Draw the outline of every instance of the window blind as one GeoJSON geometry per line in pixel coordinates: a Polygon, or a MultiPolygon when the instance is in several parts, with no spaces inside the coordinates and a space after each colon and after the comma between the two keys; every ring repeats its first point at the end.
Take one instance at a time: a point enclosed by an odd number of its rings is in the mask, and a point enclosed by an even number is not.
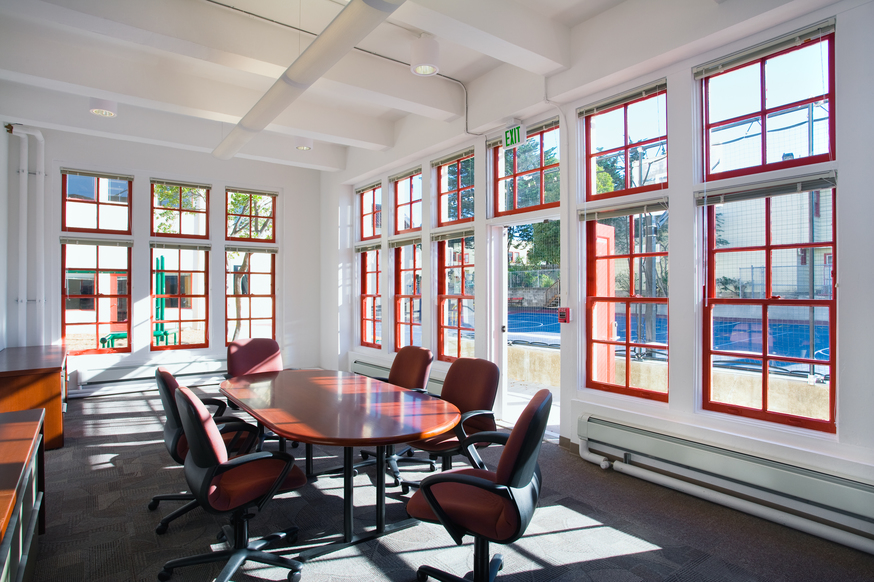
{"type": "Polygon", "coordinates": [[[474,237],[474,229],[466,229],[464,230],[458,230],[445,232],[433,233],[431,236],[431,241],[436,242],[448,240],[452,240],[462,238],[474,237]]]}
{"type": "Polygon", "coordinates": [[[228,187],[225,192],[230,192],[251,195],[258,195],[263,196],[278,197],[278,192],[265,191],[252,189],[242,188],[234,188],[228,187]]]}
{"type": "Polygon", "coordinates": [[[389,182],[396,182],[415,175],[417,174],[421,174],[421,166],[415,167],[389,177],[389,182]]]}
{"type": "Polygon", "coordinates": [[[207,251],[212,250],[210,245],[189,244],[181,243],[160,242],[150,241],[150,248],[155,249],[169,249],[184,250],[207,251]]]}
{"type": "Polygon", "coordinates": [[[133,247],[133,241],[127,240],[87,239],[64,237],[60,237],[60,244],[81,245],[109,246],[120,247],[133,247]]]}
{"type": "Polygon", "coordinates": [[[360,194],[374,189],[380,187],[381,187],[381,181],[377,181],[369,185],[362,187],[357,188],[355,191],[356,194],[360,194]]]}
{"type": "MultiPolygon", "coordinates": [[[[554,128],[559,126],[559,116],[554,117],[546,120],[526,128],[526,138],[531,135],[539,132],[554,128]]],[[[498,136],[487,141],[486,146],[488,148],[492,148],[500,146],[503,141],[503,135],[501,132],[498,136]]]]}
{"type": "Polygon", "coordinates": [[[665,78],[656,81],[610,97],[590,105],[577,110],[578,116],[583,117],[598,113],[637,99],[658,93],[667,89],[667,83],[665,78]]]}
{"type": "Polygon", "coordinates": [[[61,174],[75,175],[80,176],[126,181],[133,181],[134,177],[132,176],[108,173],[96,172],[66,168],[61,168],[61,174]]]}
{"type": "Polygon", "coordinates": [[[396,248],[410,245],[421,244],[423,238],[419,237],[413,237],[415,238],[399,239],[389,241],[389,248],[396,248]]]}
{"type": "Polygon", "coordinates": [[[701,190],[695,192],[696,205],[702,206],[795,193],[834,188],[837,184],[837,175],[835,171],[820,173],[779,180],[760,182],[743,186],[726,188],[701,190]]]}
{"type": "Polygon", "coordinates": [[[458,160],[463,158],[468,157],[474,154],[474,149],[475,148],[471,147],[466,149],[447,156],[431,162],[431,167],[433,168],[441,166],[458,160]]]}
{"type": "Polygon", "coordinates": [[[274,247],[249,247],[229,246],[225,246],[225,252],[252,253],[259,253],[274,254],[278,253],[278,248],[274,247]]]}
{"type": "Polygon", "coordinates": [[[643,202],[638,202],[611,206],[600,209],[583,209],[579,211],[579,219],[582,221],[595,221],[603,219],[640,214],[651,212],[659,212],[664,210],[668,210],[668,199],[665,197],[643,202]]]}
{"type": "Polygon", "coordinates": [[[365,244],[359,245],[354,247],[355,253],[362,253],[367,252],[373,250],[377,250],[381,248],[381,242],[374,242],[376,243],[365,244]]]}
{"type": "Polygon", "coordinates": [[[176,187],[198,188],[203,189],[209,190],[213,187],[208,184],[191,183],[187,182],[169,180],[165,180],[152,178],[149,182],[154,185],[160,185],[176,187]]]}

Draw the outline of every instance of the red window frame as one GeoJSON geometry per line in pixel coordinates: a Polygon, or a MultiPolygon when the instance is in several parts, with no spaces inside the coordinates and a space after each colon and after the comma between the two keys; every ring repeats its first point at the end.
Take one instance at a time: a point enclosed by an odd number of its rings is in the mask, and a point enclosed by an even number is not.
{"type": "Polygon", "coordinates": [[[360,241],[369,240],[381,237],[381,226],[382,186],[377,186],[359,193],[360,227],[360,241]],[[364,235],[368,230],[372,233],[369,237],[364,235]]]}
{"type": "Polygon", "coordinates": [[[226,308],[225,312],[226,328],[226,345],[235,340],[256,337],[268,337],[275,340],[275,264],[276,254],[245,250],[247,251],[225,251],[226,277],[226,308]],[[263,255],[269,258],[269,270],[253,270],[252,261],[253,255],[263,255]],[[270,336],[252,334],[253,324],[269,322],[270,336]],[[239,270],[235,270],[230,257],[235,254],[245,254],[239,270]],[[266,281],[269,291],[265,293],[253,293],[253,287],[262,287],[266,281]],[[263,315],[264,305],[268,300],[270,304],[269,316],[263,315]],[[233,324],[235,331],[234,335],[230,330],[233,324]],[[259,313],[258,318],[252,314],[256,311],[259,313]],[[237,330],[243,331],[242,335],[237,334],[237,330]],[[253,302],[258,309],[253,310],[253,302]],[[233,313],[238,317],[229,317],[233,313]],[[249,333],[243,330],[244,325],[249,333]],[[234,303],[232,312],[231,301],[234,303]],[[245,290],[242,283],[246,284],[245,290]]]}
{"type": "Polygon", "coordinates": [[[64,345],[70,347],[69,355],[116,353],[131,353],[131,259],[132,255],[130,246],[126,249],[127,257],[127,269],[111,268],[101,269],[100,250],[101,245],[95,245],[96,262],[94,268],[67,269],[67,244],[61,244],[61,251],[61,285],[62,293],[61,297],[62,339],[64,345]],[[67,307],[69,300],[92,301],[92,307],[86,311],[95,311],[95,322],[72,323],[68,325],[94,326],[94,344],[102,347],[83,349],[75,349],[69,344],[68,335],[67,307]],[[67,271],[89,271],[94,273],[94,285],[93,294],[70,294],[67,285],[67,271]],[[100,276],[101,271],[113,275],[123,271],[127,279],[127,293],[104,293],[101,287],[100,276]],[[127,301],[127,318],[122,321],[100,321],[101,311],[100,302],[106,300],[110,301],[109,312],[118,312],[118,302],[121,298],[127,301]],[[115,347],[115,341],[125,338],[127,345],[123,347],[115,347]],[[101,334],[101,326],[108,333],[101,334]],[[124,334],[123,338],[121,336],[113,337],[113,334],[124,334]]]}
{"type": "Polygon", "coordinates": [[[668,187],[668,180],[647,185],[630,188],[633,175],[632,151],[639,148],[665,142],[665,156],[667,156],[667,115],[665,111],[664,133],[658,136],[630,144],[631,137],[628,125],[628,110],[630,106],[667,95],[666,89],[654,93],[590,115],[585,117],[586,145],[586,197],[588,201],[636,194],[649,191],[664,189],[668,187]],[[622,110],[625,140],[623,145],[607,150],[593,151],[592,139],[593,133],[591,125],[594,118],[617,110],[622,110]],[[598,158],[609,155],[624,153],[625,182],[622,189],[597,194],[597,172],[595,168],[598,158]]]}
{"type": "Polygon", "coordinates": [[[410,176],[398,180],[393,183],[394,199],[395,234],[399,234],[420,231],[422,226],[422,174],[419,172],[410,176]],[[401,228],[400,222],[403,216],[408,216],[410,220],[410,224],[409,228],[401,228]],[[417,223],[415,217],[417,209],[419,217],[417,223]],[[418,193],[415,186],[418,182],[418,193]],[[406,201],[401,201],[402,196],[406,201]],[[401,212],[406,209],[407,213],[401,212]]]}
{"type": "Polygon", "coordinates": [[[203,252],[203,269],[182,269],[181,253],[191,249],[181,248],[153,248],[151,255],[151,296],[152,302],[150,351],[204,348],[209,347],[209,250],[194,250],[190,252],[203,252]],[[203,342],[195,344],[182,344],[183,323],[203,323],[203,342]],[[156,254],[156,250],[165,253],[176,251],[179,268],[173,269],[169,267],[158,268],[156,254]],[[203,275],[203,294],[183,293],[182,284],[186,277],[191,281],[195,275],[203,275]],[[195,319],[183,319],[182,312],[193,304],[194,300],[202,299],[204,312],[202,317],[195,319]],[[167,276],[175,276],[177,281],[177,293],[156,293],[156,287],[160,280],[164,280],[167,276]],[[158,311],[169,307],[163,301],[176,301],[176,306],[169,309],[178,309],[179,317],[172,319],[165,317],[159,317],[158,311]],[[174,324],[178,327],[176,332],[164,330],[165,324],[174,324]],[[165,345],[159,345],[163,339],[165,345]]]}
{"type": "Polygon", "coordinates": [[[201,187],[158,183],[152,182],[151,187],[151,235],[155,237],[163,237],[205,239],[209,239],[209,207],[210,189],[201,187]],[[183,214],[199,215],[203,217],[205,234],[182,234],[182,222],[183,214]],[[190,208],[182,208],[182,189],[192,189],[203,190],[204,200],[204,209],[190,208]],[[176,207],[168,206],[160,206],[156,204],[156,186],[179,189],[176,207]],[[179,215],[176,220],[179,232],[158,232],[158,213],[164,212],[175,213],[179,215]]]}
{"type": "Polygon", "coordinates": [[[703,363],[703,409],[830,433],[836,433],[836,270],[836,189],[832,189],[831,206],[831,240],[802,243],[772,244],[771,212],[772,198],[765,198],[764,214],[764,245],[717,248],[717,229],[714,205],[706,207],[707,238],[704,304],[703,363]],[[769,385],[771,362],[821,366],[829,368],[829,419],[821,420],[768,410],[769,385]],[[828,359],[820,359],[771,354],[770,350],[774,337],[769,328],[768,306],[819,308],[827,308],[829,316],[828,332],[829,336],[828,359]],[[773,294],[773,252],[783,250],[823,249],[829,248],[824,255],[825,265],[832,267],[826,271],[831,280],[825,281],[830,289],[831,299],[789,299],[773,294]],[[762,389],[762,401],[759,409],[712,401],[712,356],[727,356],[741,359],[750,358],[761,361],[762,389]],[[716,266],[719,255],[731,253],[763,252],[765,257],[764,298],[717,298],[716,266]],[[761,320],[748,325],[755,325],[761,352],[720,350],[714,348],[714,307],[722,305],[756,307],[761,308],[761,320]]]}
{"type": "Polygon", "coordinates": [[[775,52],[759,59],[736,66],[723,72],[703,78],[703,117],[704,133],[703,148],[704,172],[706,180],[723,179],[752,174],[825,162],[835,159],[836,154],[835,123],[835,61],[834,32],[822,37],[808,40],[798,46],[775,52]],[[827,42],[828,68],[827,74],[829,85],[827,93],[770,108],[766,106],[766,90],[765,67],[766,61],[823,42],[827,42]],[[768,116],[783,111],[787,111],[804,106],[811,106],[825,100],[829,106],[828,152],[799,158],[785,159],[775,162],[767,163],[768,145],[768,116]],[[710,97],[710,82],[719,77],[748,66],[757,66],[760,86],[760,105],[758,111],[711,123],[709,107],[710,97]],[[711,161],[711,131],[722,127],[757,121],[761,124],[761,163],[754,165],[721,172],[712,172],[711,161]]]}
{"type": "Polygon", "coordinates": [[[380,287],[381,268],[379,248],[360,253],[361,292],[360,297],[361,319],[360,333],[362,346],[381,348],[382,338],[381,329],[382,317],[380,287]],[[368,269],[368,260],[372,256],[375,269],[368,269]],[[374,285],[368,285],[368,281],[372,281],[374,285]]]}
{"type": "Polygon", "coordinates": [[[474,197],[475,187],[473,173],[473,165],[474,153],[437,167],[438,196],[438,226],[446,226],[474,221],[474,214],[472,208],[470,216],[462,217],[464,206],[464,193],[469,192],[471,197],[474,197]],[[470,159],[471,182],[462,184],[462,164],[470,159]],[[449,177],[448,173],[451,167],[455,167],[455,188],[450,188],[449,177]],[[446,215],[453,200],[455,206],[457,218],[453,220],[446,215]]]}
{"type": "Polygon", "coordinates": [[[559,127],[555,126],[528,135],[525,143],[514,149],[506,150],[501,146],[493,147],[493,169],[494,199],[495,216],[503,216],[517,214],[547,208],[557,207],[560,203],[560,199],[550,202],[545,202],[545,175],[555,169],[556,178],[560,180],[559,170],[560,164],[560,140],[556,139],[557,146],[556,159],[554,163],[546,164],[544,145],[544,137],[551,132],[556,132],[556,138],[559,138],[559,127]],[[539,181],[539,204],[518,208],[519,180],[536,175],[539,181]],[[531,140],[537,140],[539,151],[539,166],[527,170],[518,171],[518,149],[526,146],[531,140]],[[501,197],[508,184],[513,184],[512,208],[501,210],[501,197]],[[507,162],[505,155],[511,155],[512,163],[512,171],[501,177],[501,162],[507,162]]]}
{"type": "Polygon", "coordinates": [[[439,242],[438,250],[438,360],[452,362],[461,357],[461,338],[462,330],[466,333],[475,332],[475,328],[462,326],[462,319],[458,315],[463,308],[463,301],[474,301],[474,289],[468,289],[466,272],[473,273],[475,262],[473,258],[475,254],[475,248],[471,248],[469,253],[466,245],[469,240],[472,244],[475,237],[471,236],[439,242]],[[448,283],[451,271],[459,271],[462,275],[457,279],[461,293],[448,294],[448,283]],[[460,239],[461,248],[465,250],[455,257],[449,256],[449,243],[460,239]],[[448,353],[447,349],[448,334],[455,337],[455,348],[454,353],[448,353]]]}
{"type": "Polygon", "coordinates": [[[395,255],[394,300],[395,322],[395,352],[408,345],[421,345],[421,332],[419,339],[419,344],[415,340],[415,330],[421,331],[421,313],[422,308],[421,295],[422,244],[419,242],[412,244],[394,248],[395,255]],[[412,286],[411,293],[405,293],[404,284],[405,275],[411,277],[412,286]],[[404,255],[408,252],[412,252],[411,266],[405,268],[404,255]],[[401,339],[405,330],[408,341],[403,344],[401,339]],[[414,314],[419,312],[419,319],[417,322],[414,314]],[[408,316],[404,317],[405,309],[408,316]],[[415,308],[418,301],[418,309],[415,308]]]}
{"type": "Polygon", "coordinates": [[[226,240],[231,240],[261,242],[275,242],[275,196],[266,194],[258,194],[244,191],[226,190],[226,240]],[[263,207],[260,212],[255,202],[269,199],[269,214],[263,214],[263,207]],[[247,201],[243,203],[243,198],[238,198],[232,207],[232,196],[245,197],[247,201]],[[264,232],[269,232],[269,236],[263,237],[258,235],[264,232]],[[235,231],[238,235],[234,236],[235,231]]]}
{"type": "MultiPolygon", "coordinates": [[[[588,296],[586,300],[587,319],[586,334],[586,387],[663,402],[668,402],[669,391],[662,392],[631,385],[633,349],[655,349],[668,355],[669,345],[667,339],[664,343],[632,341],[632,305],[663,305],[667,312],[668,297],[651,297],[634,294],[634,286],[637,261],[649,258],[668,260],[668,250],[647,252],[636,249],[638,240],[635,231],[644,214],[632,214],[621,218],[628,219],[628,253],[614,253],[615,248],[608,248],[607,252],[599,253],[599,238],[604,238],[604,233],[598,231],[609,227],[591,219],[586,226],[587,253],[586,270],[588,296]],[[596,346],[605,346],[607,350],[606,357],[615,362],[615,349],[620,348],[625,350],[625,376],[620,383],[595,380],[599,356],[596,352],[596,346]],[[620,339],[618,332],[614,339],[597,339],[594,327],[600,323],[613,326],[615,322],[615,309],[616,305],[623,305],[625,310],[625,322],[624,339],[620,339]],[[627,260],[629,288],[627,297],[609,293],[614,281],[613,261],[627,260]],[[599,278],[604,278],[608,290],[599,285],[599,278]]],[[[613,371],[608,368],[607,375],[613,371]]]]}
{"type": "Polygon", "coordinates": [[[124,203],[101,201],[101,180],[112,180],[124,182],[126,180],[117,180],[110,176],[87,176],[64,172],[62,176],[62,231],[70,232],[125,234],[131,234],[132,209],[132,180],[127,180],[128,201],[124,203]],[[69,204],[86,204],[94,206],[96,229],[72,227],[67,224],[67,208],[69,204]],[[77,198],[69,198],[68,193],[68,179],[70,175],[89,177],[95,179],[94,201],[77,198]],[[127,207],[127,229],[108,228],[101,219],[101,210],[103,206],[112,207],[127,207]]]}

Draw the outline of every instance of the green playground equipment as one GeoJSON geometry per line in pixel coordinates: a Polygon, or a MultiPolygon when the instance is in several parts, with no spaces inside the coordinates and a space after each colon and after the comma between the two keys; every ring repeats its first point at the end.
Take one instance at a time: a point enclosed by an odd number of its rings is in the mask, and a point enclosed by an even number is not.
{"type": "MultiPolygon", "coordinates": [[[[162,297],[155,297],[155,319],[161,321],[161,323],[155,323],[155,328],[152,335],[156,338],[156,345],[160,345],[163,338],[164,345],[170,345],[170,336],[172,336],[172,345],[177,345],[177,333],[172,331],[166,331],[163,321],[165,317],[165,308],[166,298],[162,297]]],[[[155,286],[155,296],[164,295],[166,287],[166,274],[164,271],[164,257],[161,256],[156,259],[155,286]]]]}

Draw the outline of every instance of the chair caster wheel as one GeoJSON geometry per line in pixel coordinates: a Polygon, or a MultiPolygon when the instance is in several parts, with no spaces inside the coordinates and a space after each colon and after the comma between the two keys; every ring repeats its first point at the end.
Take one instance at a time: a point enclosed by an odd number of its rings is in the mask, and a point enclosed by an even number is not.
{"type": "Polygon", "coordinates": [[[172,576],[172,570],[163,569],[162,571],[158,573],[158,578],[161,582],[165,582],[169,580],[172,576]]]}
{"type": "Polygon", "coordinates": [[[216,535],[216,540],[219,542],[223,542],[227,540],[226,536],[224,532],[225,531],[219,531],[216,535]]]}
{"type": "Polygon", "coordinates": [[[401,484],[402,494],[407,495],[405,494],[409,493],[410,489],[409,485],[405,484],[401,484]]]}
{"type": "Polygon", "coordinates": [[[409,457],[414,457],[415,453],[415,451],[411,449],[411,450],[406,451],[406,456],[409,457]]]}
{"type": "Polygon", "coordinates": [[[299,447],[299,442],[297,441],[293,441],[291,445],[291,447],[296,449],[297,448],[299,447]]]}
{"type": "Polygon", "coordinates": [[[429,577],[426,573],[419,571],[417,571],[417,582],[425,582],[429,577]]]}
{"type": "Polygon", "coordinates": [[[152,500],[148,505],[148,510],[153,511],[157,509],[159,505],[159,501],[157,500],[152,500]]]}
{"type": "Polygon", "coordinates": [[[353,469],[352,473],[353,477],[357,477],[358,475],[358,471],[357,469],[353,469]]]}
{"type": "Polygon", "coordinates": [[[393,487],[397,487],[400,486],[400,482],[399,478],[395,478],[394,480],[393,487]]]}
{"type": "Polygon", "coordinates": [[[429,463],[429,468],[431,472],[432,472],[436,471],[436,464],[432,462],[433,463],[429,463]]]}
{"type": "Polygon", "coordinates": [[[366,460],[369,458],[369,454],[365,451],[361,451],[360,453],[362,460],[366,460]]]}
{"type": "Polygon", "coordinates": [[[287,577],[288,582],[299,582],[301,579],[301,572],[297,571],[290,571],[287,577]]]}
{"type": "Polygon", "coordinates": [[[159,524],[155,529],[155,533],[159,535],[162,535],[167,532],[168,528],[168,525],[163,523],[159,523],[159,524]]]}

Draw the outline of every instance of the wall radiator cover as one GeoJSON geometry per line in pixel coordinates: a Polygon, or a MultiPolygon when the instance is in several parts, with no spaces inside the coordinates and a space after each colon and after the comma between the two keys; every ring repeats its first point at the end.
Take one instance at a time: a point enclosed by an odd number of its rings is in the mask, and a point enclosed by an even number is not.
{"type": "MultiPolygon", "coordinates": [[[[351,366],[351,372],[374,378],[387,378],[391,369],[383,365],[368,362],[360,359],[354,359],[351,366]]],[[[443,381],[429,376],[427,387],[428,392],[435,395],[438,395],[442,392],[443,381]]]]}
{"type": "Polygon", "coordinates": [[[578,433],[591,452],[622,460],[626,464],[669,475],[814,520],[874,538],[874,486],[859,482],[759,457],[663,434],[584,414],[579,420],[578,433]]]}

